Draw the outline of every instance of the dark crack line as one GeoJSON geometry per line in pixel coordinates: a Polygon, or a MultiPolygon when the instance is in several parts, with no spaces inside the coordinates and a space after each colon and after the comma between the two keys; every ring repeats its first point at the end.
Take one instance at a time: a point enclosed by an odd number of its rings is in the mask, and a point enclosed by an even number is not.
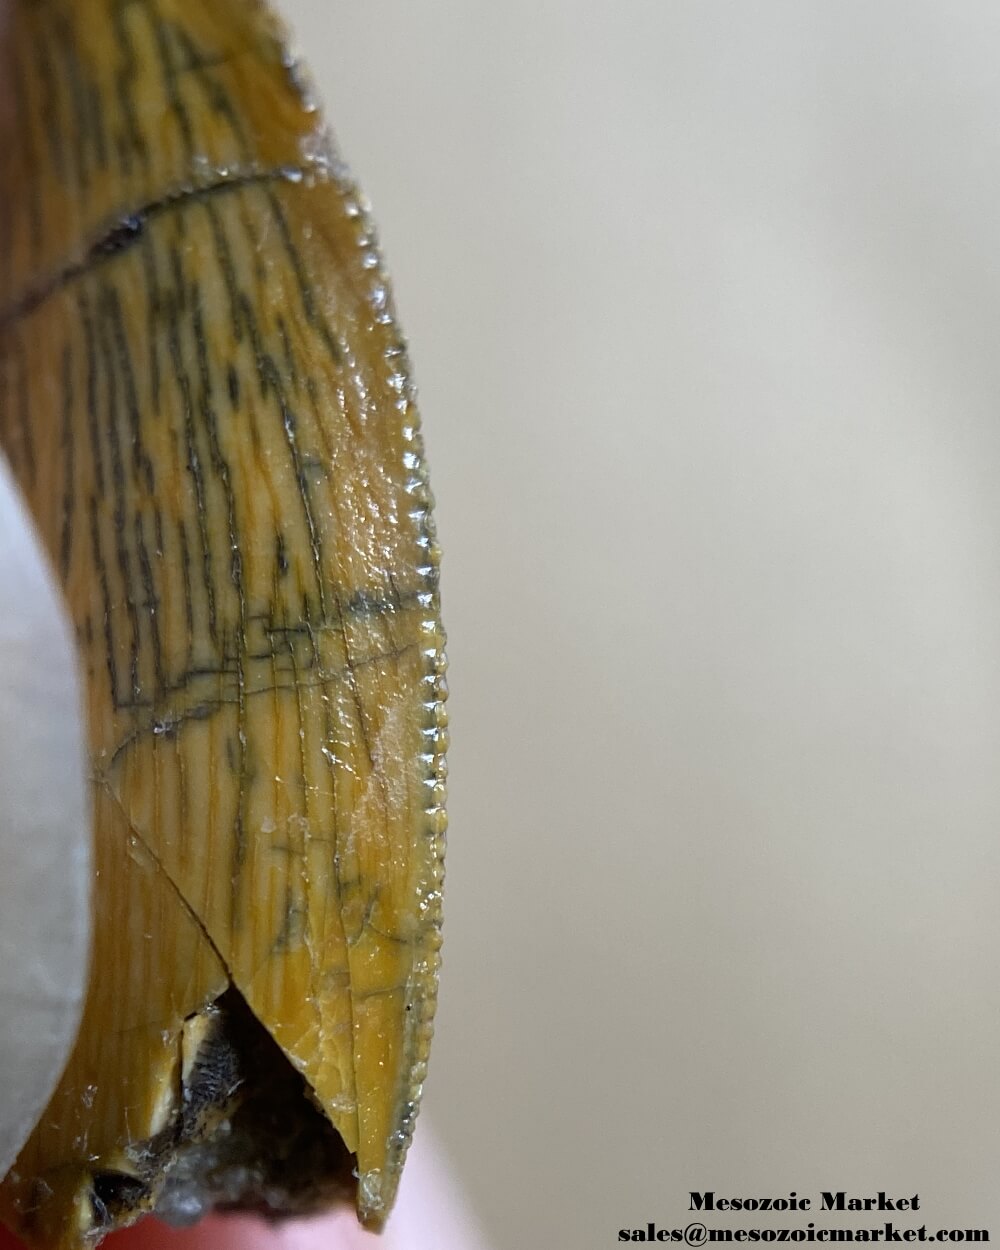
{"type": "Polygon", "coordinates": [[[97,781],[107,793],[121,814],[131,834],[142,847],[199,930],[218,960],[230,985],[237,985],[228,962],[223,956],[218,946],[209,933],[205,924],[166,868],[160,858],[153,850],[131,820],[121,800],[105,777],[98,776],[97,781]]]}
{"type": "Polygon", "coordinates": [[[232,174],[199,186],[184,186],[151,201],[133,211],[122,213],[111,226],[87,246],[82,259],[70,263],[36,284],[0,313],[0,330],[34,311],[54,294],[77,278],[131,247],[141,238],[147,226],[158,217],[191,204],[201,202],[217,195],[250,187],[283,182],[300,182],[307,177],[323,177],[321,167],[289,165],[267,170],[253,170],[232,174]]]}

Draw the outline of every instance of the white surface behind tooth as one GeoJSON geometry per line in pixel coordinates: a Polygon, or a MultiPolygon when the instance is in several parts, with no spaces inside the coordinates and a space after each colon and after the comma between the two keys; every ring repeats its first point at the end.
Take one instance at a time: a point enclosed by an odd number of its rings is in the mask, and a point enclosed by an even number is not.
{"type": "Polygon", "coordinates": [[[85,983],[89,933],[90,825],[85,793],[80,695],[70,634],[50,574],[22,508],[5,462],[0,458],[0,1023],[0,1177],[6,1173],[50,1096],[63,1067],[78,1026],[85,983]]]}

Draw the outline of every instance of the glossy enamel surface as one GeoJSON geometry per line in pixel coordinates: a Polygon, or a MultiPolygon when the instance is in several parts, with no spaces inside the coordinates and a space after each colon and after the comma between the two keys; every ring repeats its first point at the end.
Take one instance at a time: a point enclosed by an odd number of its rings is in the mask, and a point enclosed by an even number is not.
{"type": "Polygon", "coordinates": [[[61,1087],[0,1192],[4,1217],[35,1245],[75,1246],[107,1226],[91,1185],[97,1171],[136,1174],[178,1118],[183,1027],[233,984],[306,1081],[357,1161],[359,1214],[377,1226],[390,1206],[423,1082],[436,986],[444,825],[444,668],[430,499],[407,360],[365,204],[328,145],[317,110],[270,14],[257,4],[26,2],[12,4],[0,55],[0,437],[66,591],[85,675],[96,836],[95,948],[84,1025],[61,1087]]]}

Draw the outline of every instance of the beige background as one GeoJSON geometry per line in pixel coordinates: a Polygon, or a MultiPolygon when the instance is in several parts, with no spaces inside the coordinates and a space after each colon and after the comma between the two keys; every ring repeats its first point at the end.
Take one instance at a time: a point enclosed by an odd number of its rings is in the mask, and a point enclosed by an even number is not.
{"type": "Polygon", "coordinates": [[[447,5],[429,0],[285,0],[345,151],[374,203],[417,369],[444,544],[454,727],[445,981],[426,1107],[494,1247],[608,1247],[623,1225],[682,1225],[690,1188],[728,1194],[920,1192],[927,1226],[986,1226],[999,1238],[1000,863],[1000,8],[986,1],[510,0],[447,5]]]}

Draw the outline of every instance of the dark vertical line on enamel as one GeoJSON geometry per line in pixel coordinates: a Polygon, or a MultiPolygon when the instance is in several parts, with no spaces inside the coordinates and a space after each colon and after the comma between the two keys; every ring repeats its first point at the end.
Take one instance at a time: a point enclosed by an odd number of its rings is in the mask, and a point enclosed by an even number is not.
{"type": "Polygon", "coordinates": [[[192,323],[199,373],[199,411],[207,433],[212,467],[222,486],[226,502],[227,524],[231,558],[230,574],[238,599],[239,628],[235,646],[237,673],[238,723],[238,801],[233,853],[232,923],[235,930],[241,920],[243,871],[246,855],[246,815],[248,756],[246,725],[246,698],[245,653],[247,633],[246,599],[243,586],[242,559],[236,515],[236,500],[232,484],[230,467],[222,453],[212,395],[211,373],[208,360],[199,288],[194,284],[191,289],[192,323]]]}
{"type": "Polygon", "coordinates": [[[167,296],[166,321],[168,344],[174,381],[180,393],[183,417],[182,425],[187,452],[187,466],[194,486],[198,532],[201,549],[201,571],[207,599],[210,635],[213,643],[219,646],[219,630],[212,567],[211,538],[209,531],[209,517],[204,476],[195,431],[192,399],[180,341],[180,314],[184,307],[183,278],[177,267],[178,261],[174,251],[175,289],[167,296]]]}
{"type": "Polygon", "coordinates": [[[103,455],[103,442],[100,431],[97,392],[98,383],[97,374],[97,352],[89,298],[86,293],[81,291],[78,296],[77,303],[79,318],[84,334],[84,357],[87,367],[86,397],[87,422],[97,489],[103,497],[106,488],[103,455]]]}
{"type": "Polygon", "coordinates": [[[129,426],[132,466],[134,476],[151,496],[155,488],[154,473],[151,461],[144,448],[142,434],[142,423],[132,362],[132,356],[127,342],[124,321],[118,292],[114,286],[107,286],[106,291],[107,308],[118,367],[124,387],[124,404],[129,426]]]}
{"type": "Polygon", "coordinates": [[[28,357],[21,334],[17,334],[16,341],[17,345],[15,349],[18,363],[18,422],[25,468],[29,485],[34,485],[37,472],[35,453],[34,435],[29,386],[28,357]]]}
{"type": "Polygon", "coordinates": [[[133,97],[133,88],[139,76],[139,68],[133,41],[128,29],[127,0],[120,0],[113,6],[112,17],[117,45],[124,56],[115,77],[119,121],[124,124],[124,132],[119,134],[116,146],[126,179],[131,175],[134,167],[134,158],[138,158],[143,168],[148,169],[150,162],[148,147],[137,123],[138,114],[133,97]]]}
{"type": "Polygon", "coordinates": [[[143,606],[147,609],[153,657],[155,686],[154,698],[161,698],[166,689],[166,679],[159,625],[158,612],[159,602],[156,592],[152,569],[144,535],[143,514],[137,510],[133,516],[134,528],[140,575],[144,597],[143,606]]]}
{"type": "Polygon", "coordinates": [[[72,357],[71,345],[68,341],[64,346],[62,360],[62,425],[60,441],[63,459],[63,470],[64,476],[59,566],[63,581],[67,579],[72,548],[73,531],[72,522],[75,498],[75,441],[72,425],[74,394],[73,390],[72,357]]]}
{"type": "Polygon", "coordinates": [[[100,539],[97,497],[91,495],[88,501],[88,507],[92,557],[100,588],[103,611],[103,627],[106,661],[113,706],[117,709],[121,702],[118,696],[118,683],[114,642],[112,630],[112,611],[111,600],[107,577],[107,569],[100,539]]]}
{"type": "Polygon", "coordinates": [[[110,454],[113,496],[114,544],[130,632],[129,649],[130,657],[131,701],[138,703],[143,695],[139,674],[139,659],[141,644],[141,628],[136,604],[130,592],[133,583],[132,565],[126,540],[127,486],[124,467],[119,419],[119,378],[116,370],[112,344],[109,340],[109,327],[107,323],[111,318],[109,289],[105,287],[101,290],[96,323],[99,356],[103,359],[106,376],[106,394],[107,404],[103,429],[106,436],[110,454]]]}
{"type": "Polygon", "coordinates": [[[174,25],[163,20],[155,10],[149,13],[168,102],[181,134],[185,152],[189,160],[194,156],[195,148],[192,124],[178,85],[172,45],[174,25]]]}
{"type": "Polygon", "coordinates": [[[178,537],[180,546],[181,558],[181,567],[184,596],[185,619],[187,634],[187,659],[184,671],[190,671],[194,664],[194,618],[193,595],[191,576],[191,559],[186,527],[182,520],[177,522],[178,537]]]}
{"type": "Polygon", "coordinates": [[[155,247],[148,231],[144,234],[141,250],[143,269],[146,286],[146,329],[148,340],[149,374],[153,412],[160,413],[160,390],[161,382],[159,322],[162,314],[162,299],[157,272],[155,247]]]}

